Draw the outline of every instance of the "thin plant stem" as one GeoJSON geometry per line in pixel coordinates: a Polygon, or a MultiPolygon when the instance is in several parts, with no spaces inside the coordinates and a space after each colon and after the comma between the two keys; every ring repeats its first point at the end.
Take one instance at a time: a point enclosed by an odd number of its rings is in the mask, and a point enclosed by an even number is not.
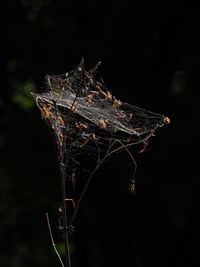
{"type": "MultiPolygon", "coordinates": [[[[67,222],[67,211],[66,196],[66,192],[65,173],[65,166],[64,162],[65,154],[65,147],[66,143],[65,142],[65,138],[64,138],[59,145],[58,152],[58,157],[60,165],[60,169],[61,187],[61,191],[62,209],[62,219],[63,235],[65,251],[66,265],[67,267],[71,267],[71,263],[69,247],[69,242],[67,222]]],[[[54,103],[56,111],[57,115],[58,113],[58,111],[56,103],[54,103]]],[[[66,133],[66,128],[65,131],[66,133]]]]}
{"type": "Polygon", "coordinates": [[[46,217],[49,231],[52,244],[54,250],[56,254],[57,255],[60,262],[62,266],[63,267],[65,267],[61,258],[57,250],[54,240],[51,229],[51,227],[49,219],[48,213],[46,213],[46,217]]]}
{"type": "Polygon", "coordinates": [[[66,189],[65,176],[64,171],[65,173],[65,165],[63,161],[64,161],[64,151],[63,142],[62,145],[60,148],[60,165],[61,183],[61,190],[62,202],[63,226],[64,243],[65,249],[65,255],[67,267],[71,267],[71,262],[70,258],[69,245],[68,235],[67,220],[67,212],[66,197],[66,189]]]}

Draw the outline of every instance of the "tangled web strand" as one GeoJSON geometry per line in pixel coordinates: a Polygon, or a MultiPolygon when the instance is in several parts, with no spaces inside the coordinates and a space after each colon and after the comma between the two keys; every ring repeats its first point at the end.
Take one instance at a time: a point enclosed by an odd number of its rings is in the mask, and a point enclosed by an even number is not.
{"type": "Polygon", "coordinates": [[[49,126],[56,136],[57,143],[59,148],[65,146],[65,151],[68,156],[70,152],[71,166],[74,166],[69,177],[72,177],[77,162],[76,157],[81,153],[86,152],[97,157],[97,147],[99,152],[104,151],[111,141],[117,140],[126,147],[132,144],[144,143],[146,145],[147,141],[155,132],[157,128],[169,123],[169,118],[164,116],[123,102],[116,98],[107,88],[102,78],[98,80],[98,68],[100,63],[90,70],[86,72],[83,58],[78,67],[71,71],[61,75],[46,75],[45,81],[46,83],[46,92],[37,94],[32,93],[36,100],[37,105],[41,111],[41,115],[42,119],[46,120],[49,126]]]}

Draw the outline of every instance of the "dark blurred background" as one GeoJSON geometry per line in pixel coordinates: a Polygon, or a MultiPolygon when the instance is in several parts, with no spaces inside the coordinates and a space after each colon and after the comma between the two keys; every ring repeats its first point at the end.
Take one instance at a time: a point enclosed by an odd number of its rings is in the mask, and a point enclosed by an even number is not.
{"type": "Polygon", "coordinates": [[[136,176],[136,196],[132,195],[128,190],[130,174],[130,160],[125,152],[117,155],[107,162],[96,174],[85,197],[75,224],[77,230],[70,238],[70,249],[72,257],[72,267],[133,266],[139,267],[154,266],[200,266],[199,250],[200,240],[200,218],[198,152],[198,137],[200,133],[199,119],[200,81],[200,9],[188,7],[175,0],[170,7],[165,1],[160,1],[158,5],[142,2],[139,7],[130,6],[129,1],[61,0],[17,0],[8,1],[1,14],[7,16],[3,22],[2,57],[3,69],[0,100],[1,117],[0,134],[0,266],[11,267],[60,266],[57,258],[52,248],[44,212],[49,213],[55,240],[60,254],[63,255],[62,235],[58,230],[58,209],[60,205],[60,183],[56,149],[46,125],[40,118],[40,113],[30,95],[32,91],[40,92],[45,74],[60,74],[75,68],[84,56],[87,69],[93,67],[98,61],[102,61],[101,72],[107,86],[117,98],[130,103],[171,117],[171,124],[158,130],[156,136],[151,139],[145,153],[137,154],[141,147],[135,147],[133,152],[138,165],[136,176]]]}

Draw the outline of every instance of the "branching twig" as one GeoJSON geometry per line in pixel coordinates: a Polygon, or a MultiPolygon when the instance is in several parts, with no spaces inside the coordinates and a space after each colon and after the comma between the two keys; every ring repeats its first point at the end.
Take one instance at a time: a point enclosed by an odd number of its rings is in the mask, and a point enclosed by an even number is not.
{"type": "Polygon", "coordinates": [[[48,213],[46,213],[46,217],[49,231],[52,244],[54,250],[56,254],[57,255],[60,262],[62,266],[63,267],[65,267],[61,258],[57,250],[53,237],[50,224],[48,213]]]}

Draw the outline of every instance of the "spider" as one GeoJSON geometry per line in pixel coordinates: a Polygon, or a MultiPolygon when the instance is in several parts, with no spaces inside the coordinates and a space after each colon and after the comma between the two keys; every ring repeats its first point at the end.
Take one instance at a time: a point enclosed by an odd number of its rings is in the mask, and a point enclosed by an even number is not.
{"type": "MultiPolygon", "coordinates": [[[[87,138],[89,139],[85,139],[87,140],[82,144],[81,143],[80,148],[82,148],[84,146],[90,141],[91,137],[87,138]]],[[[92,133],[92,139],[96,141],[100,139],[100,137],[96,137],[95,133],[92,133]]]]}
{"type": "Polygon", "coordinates": [[[122,102],[120,100],[114,99],[113,108],[115,108],[115,109],[121,106],[122,104],[122,102]]]}
{"type": "Polygon", "coordinates": [[[52,107],[50,104],[44,104],[44,105],[41,110],[41,119],[45,120],[50,118],[51,112],[50,111],[52,107]],[[50,107],[47,107],[48,106],[50,107]]]}
{"type": "Polygon", "coordinates": [[[104,120],[102,118],[101,120],[100,118],[99,123],[101,127],[102,128],[106,128],[106,124],[104,120]]]}

